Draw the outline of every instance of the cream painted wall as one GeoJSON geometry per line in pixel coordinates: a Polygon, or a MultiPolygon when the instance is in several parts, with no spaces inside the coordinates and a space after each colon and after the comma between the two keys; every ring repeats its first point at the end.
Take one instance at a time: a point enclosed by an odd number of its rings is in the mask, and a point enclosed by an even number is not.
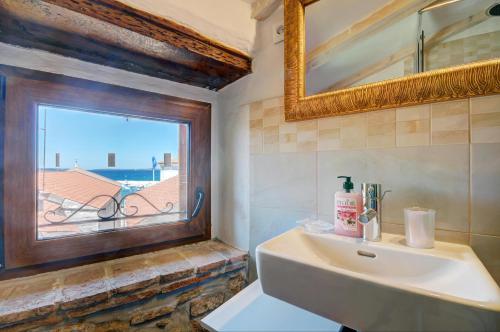
{"type": "Polygon", "coordinates": [[[281,7],[266,20],[257,25],[257,41],[253,55],[253,73],[222,89],[218,97],[219,110],[216,121],[219,121],[220,135],[218,150],[221,158],[219,170],[220,190],[221,195],[218,208],[221,213],[214,232],[222,240],[241,249],[248,250],[250,245],[250,199],[249,138],[249,111],[247,107],[240,111],[240,106],[257,100],[283,95],[284,72],[283,65],[283,43],[274,44],[272,40],[272,25],[283,22],[283,8],[281,7]]]}
{"type": "Polygon", "coordinates": [[[377,82],[390,79],[401,77],[405,76],[405,60],[402,60],[389,66],[380,71],[352,84],[351,86],[359,86],[365,84],[377,82]]]}
{"type": "Polygon", "coordinates": [[[247,53],[251,52],[254,45],[256,21],[251,18],[251,5],[244,1],[238,0],[149,0],[118,0],[133,7],[167,18],[172,19],[182,24],[190,27],[207,36],[247,53]]]}

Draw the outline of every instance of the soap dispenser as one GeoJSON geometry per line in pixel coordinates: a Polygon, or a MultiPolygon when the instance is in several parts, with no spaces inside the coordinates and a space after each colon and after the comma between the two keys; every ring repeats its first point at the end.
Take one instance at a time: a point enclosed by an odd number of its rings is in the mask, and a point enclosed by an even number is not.
{"type": "Polygon", "coordinates": [[[359,216],[363,210],[362,197],[361,193],[352,192],[354,185],[351,181],[351,177],[347,176],[338,176],[338,178],[343,178],[346,180],[343,184],[343,191],[339,191],[335,193],[334,202],[335,200],[335,212],[334,216],[335,232],[336,234],[354,237],[362,237],[363,227],[358,221],[359,216]]]}

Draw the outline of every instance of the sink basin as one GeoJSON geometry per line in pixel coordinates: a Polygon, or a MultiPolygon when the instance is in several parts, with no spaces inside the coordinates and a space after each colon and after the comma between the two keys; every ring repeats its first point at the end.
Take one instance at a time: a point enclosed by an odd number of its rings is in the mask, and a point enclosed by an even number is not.
{"type": "Polygon", "coordinates": [[[403,236],[383,233],[381,242],[364,242],[360,239],[349,238],[332,234],[310,234],[297,227],[260,245],[256,249],[258,273],[264,293],[360,331],[416,331],[500,331],[500,289],[469,246],[436,241],[434,249],[416,249],[405,246],[403,236]]]}

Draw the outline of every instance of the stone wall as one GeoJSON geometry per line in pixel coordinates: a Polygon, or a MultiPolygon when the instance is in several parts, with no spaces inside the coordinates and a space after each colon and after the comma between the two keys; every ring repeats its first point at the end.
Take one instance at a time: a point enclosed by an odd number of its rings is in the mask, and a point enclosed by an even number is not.
{"type": "Polygon", "coordinates": [[[0,331],[55,331],[60,332],[81,331],[203,331],[199,320],[245,287],[247,283],[248,257],[246,253],[235,249],[217,241],[207,241],[192,245],[59,271],[31,277],[0,282],[0,331]]]}

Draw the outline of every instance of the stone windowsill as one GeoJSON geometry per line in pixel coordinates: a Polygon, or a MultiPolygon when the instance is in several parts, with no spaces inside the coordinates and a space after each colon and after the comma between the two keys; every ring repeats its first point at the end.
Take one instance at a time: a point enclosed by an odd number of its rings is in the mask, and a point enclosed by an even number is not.
{"type": "Polygon", "coordinates": [[[222,274],[246,268],[248,254],[217,241],[206,241],[190,245],[104,262],[27,277],[0,282],[0,328],[23,321],[46,319],[59,320],[79,318],[99,311],[171,292],[215,277],[222,274]]]}

